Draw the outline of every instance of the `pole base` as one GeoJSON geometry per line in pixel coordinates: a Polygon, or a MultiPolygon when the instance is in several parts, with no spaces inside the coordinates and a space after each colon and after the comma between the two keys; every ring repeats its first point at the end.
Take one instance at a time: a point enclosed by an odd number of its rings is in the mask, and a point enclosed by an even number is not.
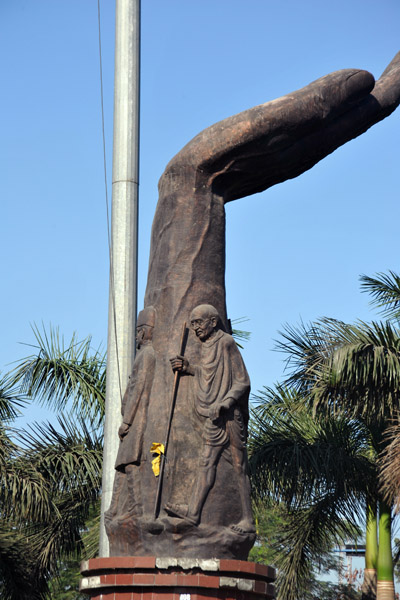
{"type": "Polygon", "coordinates": [[[263,600],[271,600],[275,597],[274,582],[276,574],[273,568],[252,562],[226,559],[212,559],[138,557],[125,557],[94,558],[81,564],[82,578],[80,584],[80,592],[87,595],[93,600],[263,600]]]}

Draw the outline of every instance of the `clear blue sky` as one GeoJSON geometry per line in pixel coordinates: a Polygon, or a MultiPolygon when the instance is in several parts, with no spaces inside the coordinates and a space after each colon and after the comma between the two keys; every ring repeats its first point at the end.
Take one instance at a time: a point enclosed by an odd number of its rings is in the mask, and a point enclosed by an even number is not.
{"type": "MultiPolygon", "coordinates": [[[[101,127],[97,15],[97,0],[2,0],[0,4],[1,116],[1,283],[0,370],[6,371],[10,362],[29,353],[19,342],[33,342],[30,323],[58,324],[67,339],[75,329],[81,337],[92,334],[96,345],[107,341],[108,255],[101,127]]],[[[143,0],[142,35],[139,308],[142,304],[147,272],[150,230],[157,199],[157,182],[167,162],[197,133],[216,121],[299,88],[329,72],[348,67],[365,68],[378,77],[399,48],[400,5],[397,0],[338,0],[334,2],[283,0],[276,2],[268,0],[143,0]]],[[[358,275],[392,269],[400,272],[398,153],[400,130],[400,111],[340,149],[300,177],[227,206],[227,299],[230,318],[247,316],[252,338],[243,353],[252,381],[253,392],[283,377],[282,356],[272,350],[281,324],[312,320],[324,315],[348,320],[371,318],[367,298],[359,292],[358,275]]],[[[108,179],[111,183],[113,87],[114,1],[101,0],[108,179]]]]}

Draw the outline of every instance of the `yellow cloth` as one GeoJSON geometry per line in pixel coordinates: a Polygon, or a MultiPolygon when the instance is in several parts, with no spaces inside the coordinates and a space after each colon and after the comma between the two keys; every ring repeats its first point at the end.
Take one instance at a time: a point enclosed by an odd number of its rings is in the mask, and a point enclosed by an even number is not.
{"type": "Polygon", "coordinates": [[[164,454],[165,448],[164,450],[164,445],[161,443],[152,443],[151,447],[150,452],[157,455],[152,461],[152,469],[155,476],[158,477],[160,473],[161,454],[164,454]]]}

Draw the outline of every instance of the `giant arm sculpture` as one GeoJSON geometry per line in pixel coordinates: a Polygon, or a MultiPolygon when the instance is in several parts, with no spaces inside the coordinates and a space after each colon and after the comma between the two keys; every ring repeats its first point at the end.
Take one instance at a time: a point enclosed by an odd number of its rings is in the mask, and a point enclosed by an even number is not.
{"type": "Polygon", "coordinates": [[[264,190],[276,184],[297,176],[310,168],[341,145],[363,133],[370,127],[390,114],[400,102],[400,56],[399,52],[376,83],[373,76],[366,71],[351,69],[341,70],[323,77],[293,93],[250,109],[219,122],[204,130],[189,142],[168,164],[159,182],[160,195],[153,226],[150,261],[145,304],[157,306],[161,301],[163,309],[168,309],[168,323],[182,317],[182,311],[196,304],[197,300],[214,293],[213,289],[204,289],[202,265],[206,263],[208,286],[217,287],[219,311],[225,310],[224,285],[224,221],[223,204],[264,190]]]}

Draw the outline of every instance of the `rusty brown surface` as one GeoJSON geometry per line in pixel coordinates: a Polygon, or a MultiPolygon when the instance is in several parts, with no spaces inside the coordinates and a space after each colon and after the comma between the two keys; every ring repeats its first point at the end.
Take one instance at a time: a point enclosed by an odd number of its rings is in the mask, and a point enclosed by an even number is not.
{"type": "MultiPolygon", "coordinates": [[[[206,499],[198,526],[190,526],[166,513],[163,508],[167,502],[188,505],[196,481],[202,449],[203,424],[196,414],[190,377],[182,377],[179,385],[160,505],[160,516],[155,522],[153,514],[157,480],[151,469],[150,447],[153,442],[163,442],[174,381],[169,359],[178,353],[182,324],[188,321],[193,308],[202,304],[213,304],[221,317],[222,329],[228,330],[225,290],[225,203],[258,192],[303,173],[341,145],[363,133],[374,124],[386,117],[397,107],[400,97],[400,52],[376,83],[372,75],[366,71],[351,69],[334,72],[293,93],[250,109],[211,126],[192,139],[169,163],[159,181],[159,199],[153,223],[147,286],[144,303],[145,307],[153,306],[158,316],[153,335],[155,364],[145,430],[143,434],[143,455],[137,470],[140,474],[142,497],[142,517],[129,519],[113,518],[108,530],[112,555],[141,555],[246,558],[255,535],[240,535],[231,528],[241,520],[241,506],[234,468],[228,460],[219,460],[215,482],[206,499]]],[[[201,360],[199,339],[190,333],[184,355],[195,365],[201,360]]],[[[122,494],[128,493],[126,484],[122,494]]]]}

